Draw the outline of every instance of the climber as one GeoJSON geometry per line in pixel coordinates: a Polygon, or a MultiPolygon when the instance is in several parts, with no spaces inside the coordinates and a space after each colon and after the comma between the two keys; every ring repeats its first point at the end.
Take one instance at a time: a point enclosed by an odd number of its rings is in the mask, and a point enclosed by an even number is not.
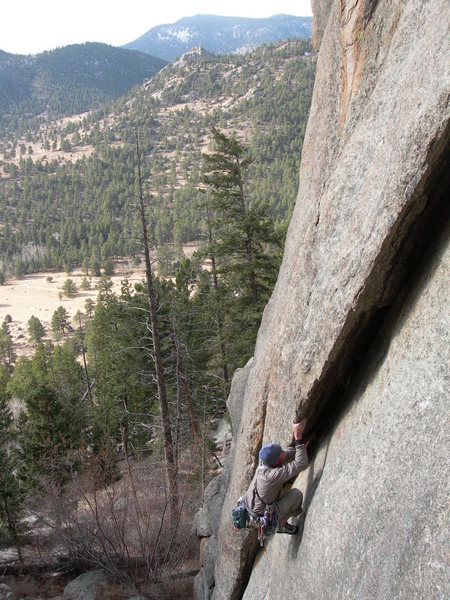
{"type": "Polygon", "coordinates": [[[244,496],[245,505],[250,515],[263,516],[266,505],[276,502],[279,510],[279,514],[276,533],[296,534],[299,526],[288,523],[288,518],[302,514],[302,507],[303,495],[299,489],[291,489],[286,493],[282,495],[283,485],[295,477],[308,466],[308,460],[306,448],[302,438],[306,425],[306,418],[298,423],[292,423],[295,442],[295,448],[282,449],[279,444],[267,444],[262,447],[259,453],[259,457],[262,463],[257,469],[249,488],[244,496]]]}

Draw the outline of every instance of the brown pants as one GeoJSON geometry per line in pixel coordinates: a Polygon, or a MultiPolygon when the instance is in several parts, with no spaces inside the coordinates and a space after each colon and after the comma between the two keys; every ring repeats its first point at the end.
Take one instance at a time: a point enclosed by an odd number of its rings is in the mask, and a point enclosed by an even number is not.
{"type": "Polygon", "coordinates": [[[281,497],[282,498],[276,502],[279,506],[280,512],[279,518],[285,520],[292,516],[296,516],[301,513],[302,509],[303,495],[301,491],[292,487],[288,492],[281,497]]]}

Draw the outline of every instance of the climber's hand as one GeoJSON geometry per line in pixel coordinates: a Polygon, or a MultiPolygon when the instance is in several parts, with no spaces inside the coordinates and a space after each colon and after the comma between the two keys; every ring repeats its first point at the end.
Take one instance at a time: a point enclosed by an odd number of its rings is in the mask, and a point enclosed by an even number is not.
{"type": "Polygon", "coordinates": [[[298,423],[297,423],[293,421],[292,424],[293,431],[295,440],[301,440],[305,429],[306,427],[306,418],[304,418],[298,423]]]}

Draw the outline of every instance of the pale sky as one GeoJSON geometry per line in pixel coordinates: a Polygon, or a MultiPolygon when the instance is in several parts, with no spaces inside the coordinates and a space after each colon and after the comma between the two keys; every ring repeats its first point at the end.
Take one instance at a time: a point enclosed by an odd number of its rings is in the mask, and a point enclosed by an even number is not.
{"type": "Polygon", "coordinates": [[[9,0],[2,2],[0,13],[0,49],[13,54],[33,54],[74,43],[101,42],[116,46],[123,45],[136,39],[156,25],[172,23],[185,16],[192,16],[198,14],[211,14],[227,16],[268,17],[277,14],[288,14],[296,16],[312,16],[310,0],[74,0],[9,0]]]}

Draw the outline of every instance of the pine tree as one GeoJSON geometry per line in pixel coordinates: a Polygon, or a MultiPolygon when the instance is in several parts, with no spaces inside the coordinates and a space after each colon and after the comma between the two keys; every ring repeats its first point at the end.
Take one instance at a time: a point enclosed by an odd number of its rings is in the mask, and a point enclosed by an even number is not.
{"type": "Polygon", "coordinates": [[[62,288],[62,291],[64,295],[70,298],[76,296],[78,289],[75,283],[72,279],[69,278],[65,280],[65,281],[62,288]]]}
{"type": "Polygon", "coordinates": [[[39,343],[40,340],[45,337],[45,329],[43,325],[39,319],[32,314],[28,322],[28,333],[30,341],[35,344],[39,343]]]}
{"type": "Polygon", "coordinates": [[[25,402],[26,410],[20,420],[19,441],[22,460],[21,475],[28,485],[34,485],[43,477],[47,476],[61,482],[67,474],[67,469],[64,465],[64,458],[72,450],[84,446],[84,432],[86,428],[86,409],[81,400],[84,387],[82,369],[77,360],[77,353],[71,341],[53,348],[52,344],[39,343],[32,358],[23,357],[19,359],[7,386],[7,393],[25,402]]]}
{"type": "Polygon", "coordinates": [[[12,318],[8,315],[4,320],[0,329],[0,364],[4,364],[8,368],[9,372],[13,371],[14,364],[16,359],[16,355],[14,349],[14,344],[10,330],[9,324],[12,318]]]}
{"type": "Polygon", "coordinates": [[[70,324],[70,320],[69,315],[67,311],[63,306],[59,306],[53,314],[51,321],[51,328],[54,336],[56,340],[59,340],[65,333],[68,329],[70,324]]]}
{"type": "Polygon", "coordinates": [[[93,413],[95,423],[94,444],[96,450],[113,440],[116,444],[121,441],[122,433],[127,433],[121,428],[121,424],[134,419],[133,434],[122,439],[124,446],[132,445],[137,448],[142,448],[149,437],[144,437],[143,432],[148,431],[155,409],[154,405],[149,408],[148,397],[153,389],[145,379],[144,374],[148,368],[148,361],[144,352],[144,339],[146,335],[146,328],[141,317],[146,307],[143,297],[139,295],[131,295],[129,288],[124,288],[120,296],[111,293],[97,303],[92,319],[87,325],[87,343],[89,364],[96,380],[95,391],[95,401],[93,413]]]}
{"type": "Polygon", "coordinates": [[[223,340],[230,364],[241,367],[251,355],[263,309],[273,287],[279,265],[280,253],[276,251],[280,246],[280,241],[276,236],[273,222],[265,206],[251,206],[246,191],[246,172],[251,161],[243,144],[232,135],[228,136],[213,127],[212,135],[216,151],[203,157],[204,174],[202,179],[204,186],[206,210],[205,220],[218,278],[226,287],[226,294],[220,298],[228,305],[224,309],[223,340]]]}
{"type": "Polygon", "coordinates": [[[68,449],[65,444],[66,424],[61,421],[62,406],[53,388],[44,381],[40,380],[30,391],[28,395],[24,398],[27,410],[26,426],[21,429],[19,437],[20,449],[23,463],[22,472],[23,479],[31,486],[36,485],[42,476],[55,480],[60,480],[59,461],[68,449]]]}

